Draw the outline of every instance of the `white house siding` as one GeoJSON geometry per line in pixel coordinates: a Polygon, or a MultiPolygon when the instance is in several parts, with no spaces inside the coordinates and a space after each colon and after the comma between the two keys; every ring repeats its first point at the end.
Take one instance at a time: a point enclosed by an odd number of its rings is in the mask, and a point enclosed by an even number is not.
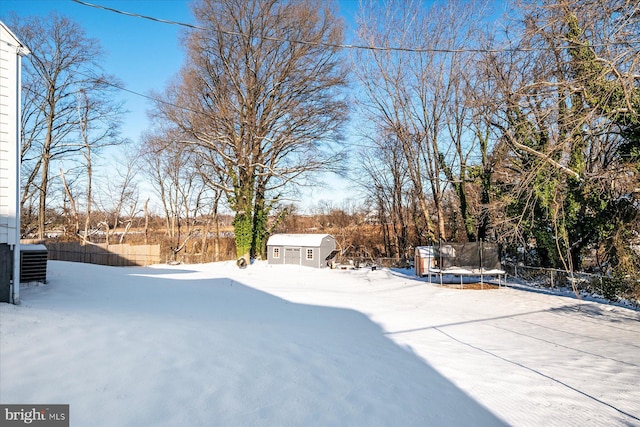
{"type": "MultiPolygon", "coordinates": [[[[20,97],[21,81],[21,56],[28,54],[27,50],[7,27],[4,23],[0,22],[0,245],[4,246],[0,251],[4,259],[0,261],[0,301],[7,300],[6,291],[9,287],[8,281],[19,284],[19,195],[20,109],[21,101],[20,97]],[[12,270],[12,275],[7,276],[7,272],[12,270]]],[[[19,302],[19,286],[9,292],[9,302],[19,302]]]]}

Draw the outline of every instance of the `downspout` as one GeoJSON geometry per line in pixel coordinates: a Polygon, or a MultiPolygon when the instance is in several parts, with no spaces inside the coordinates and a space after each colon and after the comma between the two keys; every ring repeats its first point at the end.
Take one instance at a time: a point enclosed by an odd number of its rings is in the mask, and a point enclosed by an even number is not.
{"type": "Polygon", "coordinates": [[[21,77],[22,73],[21,64],[22,56],[28,55],[30,51],[21,45],[16,48],[16,102],[17,106],[16,115],[16,156],[15,160],[16,174],[15,202],[16,226],[15,237],[16,241],[13,250],[14,259],[13,264],[13,283],[11,289],[11,302],[16,305],[20,305],[20,274],[21,270],[20,259],[20,220],[21,216],[20,209],[20,184],[21,180],[20,176],[21,150],[21,137],[22,133],[21,126],[21,113],[22,107],[21,88],[22,82],[21,77]]]}

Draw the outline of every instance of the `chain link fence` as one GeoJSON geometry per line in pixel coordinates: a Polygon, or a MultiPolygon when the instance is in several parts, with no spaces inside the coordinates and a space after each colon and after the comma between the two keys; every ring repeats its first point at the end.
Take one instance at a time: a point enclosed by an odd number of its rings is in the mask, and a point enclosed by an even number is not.
{"type": "Polygon", "coordinates": [[[640,307],[640,279],[631,277],[620,279],[597,274],[581,272],[571,272],[559,269],[526,266],[513,263],[505,263],[503,266],[508,275],[524,282],[529,285],[545,288],[570,288],[585,294],[604,298],[611,301],[628,300],[634,307],[640,307]]]}

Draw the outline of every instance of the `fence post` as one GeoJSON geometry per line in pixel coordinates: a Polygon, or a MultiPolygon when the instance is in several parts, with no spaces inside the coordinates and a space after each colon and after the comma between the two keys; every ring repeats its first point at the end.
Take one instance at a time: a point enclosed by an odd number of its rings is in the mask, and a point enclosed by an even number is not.
{"type": "Polygon", "coordinates": [[[602,275],[599,275],[598,280],[599,278],[600,288],[599,290],[602,295],[604,295],[604,288],[603,279],[602,275]]]}

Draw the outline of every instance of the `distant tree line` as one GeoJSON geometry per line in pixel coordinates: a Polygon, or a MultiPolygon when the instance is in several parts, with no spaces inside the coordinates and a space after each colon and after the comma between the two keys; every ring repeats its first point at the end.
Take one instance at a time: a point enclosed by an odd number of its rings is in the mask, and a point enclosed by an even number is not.
{"type": "Polygon", "coordinates": [[[572,270],[582,269],[586,255],[595,257],[597,266],[620,278],[639,277],[640,264],[640,14],[633,2],[622,0],[522,1],[499,16],[483,2],[364,1],[357,18],[357,38],[345,46],[345,26],[335,3],[306,0],[198,0],[192,4],[195,26],[184,31],[185,63],[170,85],[153,93],[153,126],[114,170],[100,170],[99,157],[106,146],[126,144],[118,131],[124,111],[113,94],[122,84],[100,68],[101,48],[78,24],[64,17],[11,19],[8,24],[33,53],[24,61],[22,179],[22,232],[44,237],[51,228],[52,213],[66,218],[65,229],[76,238],[90,240],[93,231],[130,227],[136,217],[150,219],[149,196],[141,196],[141,185],[150,188],[174,250],[179,252],[189,239],[203,239],[220,231],[219,212],[232,212],[237,258],[263,256],[267,237],[275,231],[328,230],[321,221],[343,224],[333,229],[345,248],[399,258],[410,256],[414,246],[445,241],[496,240],[510,253],[530,253],[529,262],[572,270]],[[351,206],[337,208],[316,203],[315,226],[301,227],[294,200],[305,185],[313,185],[316,172],[337,172],[349,177],[366,197],[351,206]],[[343,137],[348,123],[357,136],[343,137]]]}

